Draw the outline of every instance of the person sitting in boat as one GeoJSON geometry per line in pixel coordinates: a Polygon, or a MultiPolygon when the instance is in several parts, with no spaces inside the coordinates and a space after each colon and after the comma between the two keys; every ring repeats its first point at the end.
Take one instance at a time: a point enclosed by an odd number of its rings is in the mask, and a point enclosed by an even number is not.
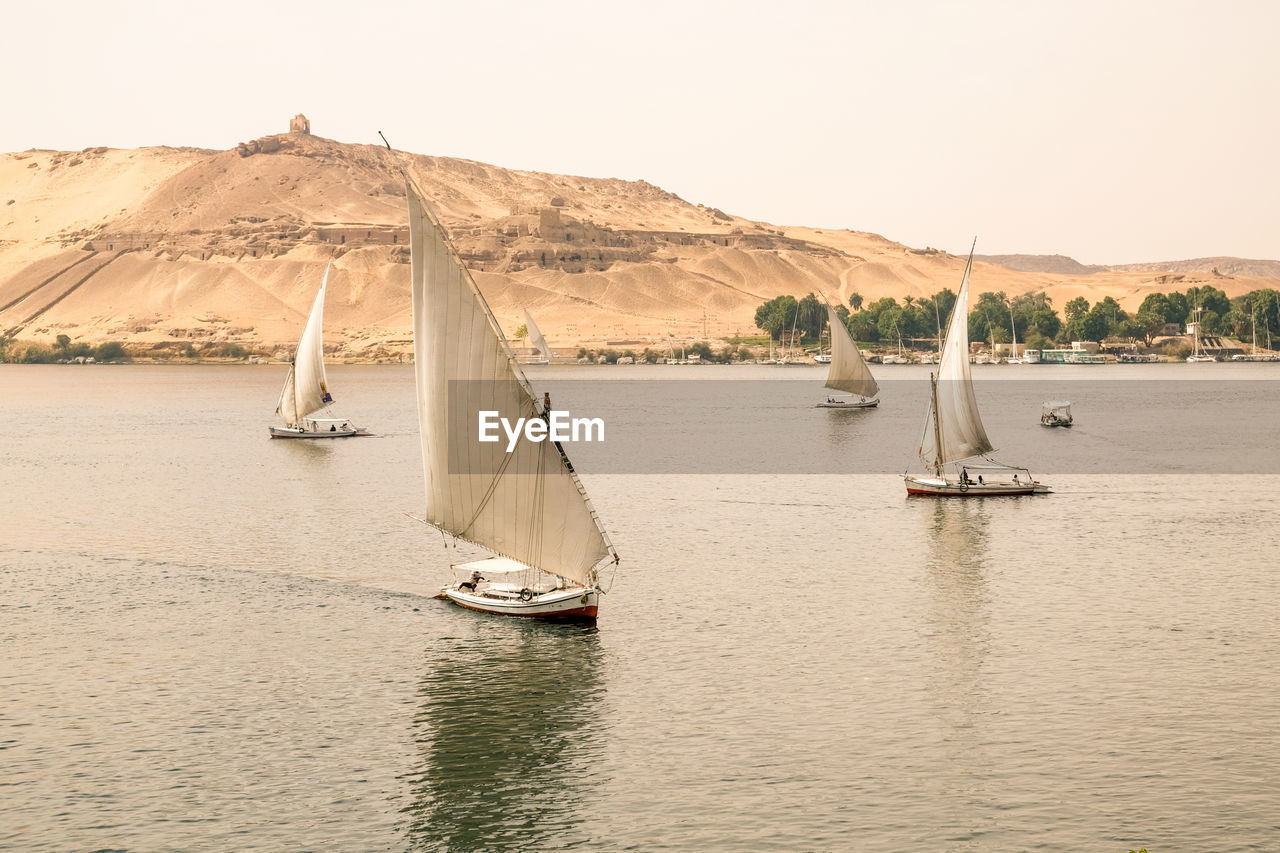
{"type": "Polygon", "coordinates": [[[1012,478],[1015,485],[1018,485],[1020,481],[1019,482],[1019,477],[1017,473],[1015,473],[1012,478]]]}
{"type": "Polygon", "coordinates": [[[977,481],[979,485],[984,485],[984,479],[982,475],[980,475],[982,474],[978,475],[977,481]]]}
{"type": "Polygon", "coordinates": [[[478,571],[474,571],[470,579],[459,584],[459,590],[467,589],[475,593],[478,583],[485,580],[478,571]]]}
{"type": "Polygon", "coordinates": [[[961,483],[966,485],[971,482],[966,469],[962,469],[961,479],[961,483]]]}
{"type": "Polygon", "coordinates": [[[336,432],[336,425],[331,425],[331,432],[336,432]]]}

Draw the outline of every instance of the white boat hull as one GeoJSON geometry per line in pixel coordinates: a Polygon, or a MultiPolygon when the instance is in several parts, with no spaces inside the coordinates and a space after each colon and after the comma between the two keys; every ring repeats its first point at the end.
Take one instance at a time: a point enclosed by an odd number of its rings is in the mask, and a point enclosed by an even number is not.
{"type": "Polygon", "coordinates": [[[581,621],[596,621],[600,592],[595,588],[560,589],[533,596],[528,600],[487,595],[482,591],[478,593],[451,587],[444,587],[439,596],[468,609],[500,615],[581,621]]]}
{"type": "Polygon", "coordinates": [[[270,431],[270,437],[274,439],[324,439],[369,436],[373,434],[359,428],[317,431],[286,427],[279,427],[271,426],[270,431]]]}
{"type": "Polygon", "coordinates": [[[878,398],[869,400],[850,401],[830,400],[816,404],[816,407],[834,409],[850,409],[873,408],[878,406],[878,398]]]}
{"type": "Polygon", "coordinates": [[[1011,496],[1021,495],[1046,494],[1051,492],[1048,486],[1037,481],[1016,484],[1009,482],[983,483],[963,483],[940,478],[904,476],[905,484],[909,495],[956,497],[1011,496]]]}

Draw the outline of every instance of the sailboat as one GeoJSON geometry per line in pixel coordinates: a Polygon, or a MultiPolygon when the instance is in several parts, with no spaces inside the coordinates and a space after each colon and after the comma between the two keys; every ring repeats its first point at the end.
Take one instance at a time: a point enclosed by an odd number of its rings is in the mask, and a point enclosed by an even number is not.
{"type": "Polygon", "coordinates": [[[270,438],[305,439],[322,439],[367,436],[372,434],[351,424],[348,419],[332,417],[314,417],[316,412],[327,409],[333,400],[327,385],[323,353],[323,308],[328,276],[332,261],[326,267],[324,275],[283,387],[276,411],[286,423],[285,427],[270,426],[270,438]]]}
{"type": "Polygon", "coordinates": [[[827,400],[816,405],[821,408],[837,408],[844,409],[878,407],[878,385],[846,327],[832,308],[828,305],[828,319],[831,330],[832,346],[831,361],[825,386],[838,392],[842,392],[842,396],[828,395],[827,400]]]}
{"type": "Polygon", "coordinates": [[[777,359],[776,363],[780,365],[788,365],[805,364],[802,354],[798,356],[795,352],[796,346],[796,332],[800,307],[797,303],[789,340],[786,351],[777,359]]]}
{"type": "Polygon", "coordinates": [[[1193,354],[1185,358],[1187,363],[1210,362],[1214,362],[1218,360],[1214,357],[1206,353],[1201,349],[1200,342],[1200,328],[1202,320],[1203,308],[1198,306],[1194,311],[1195,319],[1194,321],[1195,325],[1193,343],[1193,354]]]}
{"type": "Polygon", "coordinates": [[[968,294],[973,252],[972,246],[949,325],[938,370],[930,375],[931,389],[930,408],[926,417],[919,455],[929,470],[926,476],[903,474],[908,495],[957,496],[1022,495],[1050,492],[1049,488],[1033,479],[1028,469],[999,463],[988,455],[994,451],[981,421],[974,392],[968,357],[968,294]]]}
{"type": "Polygon", "coordinates": [[[479,442],[478,417],[482,409],[515,424],[519,418],[551,419],[550,395],[537,399],[490,309],[419,188],[405,170],[411,241],[411,282],[417,404],[426,488],[426,522],[454,539],[476,544],[495,556],[452,565],[454,580],[437,595],[468,609],[494,614],[595,621],[601,595],[600,568],[620,560],[560,442],[519,439],[508,453],[507,442],[479,442]]]}
{"type": "Polygon", "coordinates": [[[929,299],[935,310],[936,335],[937,353],[932,353],[928,352],[920,354],[919,361],[922,364],[935,364],[939,362],[941,357],[942,343],[942,337],[940,321],[940,313],[937,304],[938,293],[929,299]]]}
{"type": "Polygon", "coordinates": [[[1010,364],[1021,364],[1025,363],[1024,358],[1019,357],[1017,349],[1016,328],[1012,306],[1010,303],[1011,333],[1011,354],[1007,361],[1010,364]]]}
{"type": "Polygon", "coordinates": [[[820,364],[830,364],[832,361],[832,355],[830,352],[826,353],[822,353],[822,347],[821,336],[819,336],[819,352],[813,356],[814,362],[820,364]]]}
{"type": "Polygon", "coordinates": [[[538,352],[538,356],[522,363],[533,365],[551,364],[551,352],[549,347],[530,314],[525,310],[526,329],[529,339],[538,352]]]}
{"type": "Polygon", "coordinates": [[[895,321],[895,328],[898,333],[898,351],[896,355],[892,354],[886,354],[882,356],[882,363],[887,364],[906,364],[910,363],[910,359],[906,355],[903,346],[900,328],[895,321]]]}

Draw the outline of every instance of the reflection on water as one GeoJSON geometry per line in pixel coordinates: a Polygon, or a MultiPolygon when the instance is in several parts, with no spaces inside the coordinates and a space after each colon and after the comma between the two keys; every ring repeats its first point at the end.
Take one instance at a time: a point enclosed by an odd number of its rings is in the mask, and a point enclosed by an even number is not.
{"type": "Polygon", "coordinates": [[[336,445],[345,439],[268,439],[272,445],[271,449],[290,454],[295,458],[306,460],[319,460],[329,458],[333,455],[336,449],[336,445]]]}
{"type": "Polygon", "coordinates": [[[876,426],[869,420],[876,416],[877,412],[876,408],[851,408],[849,409],[825,409],[819,414],[823,416],[826,444],[831,450],[841,454],[841,460],[852,467],[857,454],[863,451],[867,433],[876,426]]]}
{"type": "Polygon", "coordinates": [[[933,543],[928,560],[928,582],[932,595],[932,607],[929,618],[938,672],[948,675],[941,698],[972,698],[974,690],[979,688],[980,669],[989,649],[988,615],[986,609],[988,594],[985,573],[990,556],[988,541],[988,503],[995,499],[935,499],[929,533],[933,543]]]}
{"type": "Polygon", "coordinates": [[[984,746],[987,735],[982,724],[989,709],[986,705],[987,690],[983,680],[983,667],[991,648],[988,581],[986,575],[990,558],[988,527],[992,501],[1009,499],[978,498],[974,499],[935,499],[929,531],[933,543],[928,556],[926,585],[932,602],[926,616],[931,664],[926,667],[926,684],[947,756],[945,768],[936,780],[938,801],[958,836],[972,841],[991,821],[983,818],[984,806],[991,798],[981,769],[990,766],[984,746]]]}
{"type": "Polygon", "coordinates": [[[443,637],[419,689],[420,710],[414,722],[421,761],[410,778],[409,835],[413,850],[445,851],[562,849],[586,838],[595,815],[586,802],[590,789],[606,782],[598,769],[605,739],[598,704],[602,692],[600,644],[596,628],[503,621],[460,612],[454,622],[463,636],[443,637]]]}

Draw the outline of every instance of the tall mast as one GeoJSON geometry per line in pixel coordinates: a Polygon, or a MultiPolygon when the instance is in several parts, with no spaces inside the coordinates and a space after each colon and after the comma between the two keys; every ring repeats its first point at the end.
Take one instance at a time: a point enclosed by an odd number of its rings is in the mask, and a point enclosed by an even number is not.
{"type": "Polygon", "coordinates": [[[1012,300],[1010,300],[1011,333],[1011,358],[1017,358],[1016,341],[1016,329],[1012,305],[1012,300]]]}
{"type": "Polygon", "coordinates": [[[937,387],[937,374],[931,371],[931,389],[935,439],[935,457],[934,464],[935,476],[941,477],[941,467],[942,445],[938,406],[937,387]]]}
{"type": "Polygon", "coordinates": [[[939,361],[941,360],[942,352],[942,341],[940,321],[940,313],[937,302],[938,293],[935,293],[933,299],[933,305],[935,309],[935,318],[937,334],[937,342],[939,361]]]}

